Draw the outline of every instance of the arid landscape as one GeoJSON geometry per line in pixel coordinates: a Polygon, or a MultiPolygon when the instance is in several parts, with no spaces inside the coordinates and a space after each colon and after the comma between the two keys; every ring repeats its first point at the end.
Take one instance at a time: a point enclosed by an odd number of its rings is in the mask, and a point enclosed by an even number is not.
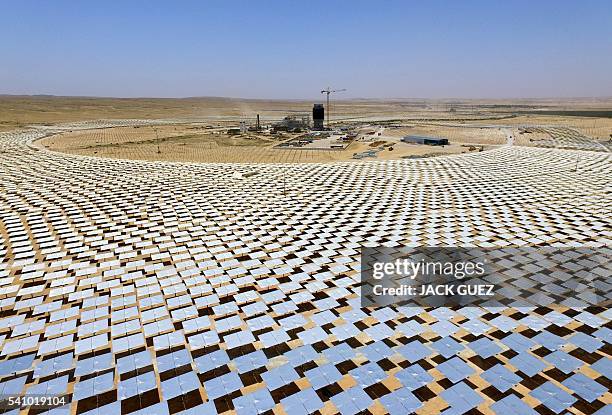
{"type": "Polygon", "coordinates": [[[57,133],[40,140],[39,144],[52,150],[81,155],[127,159],[200,162],[283,163],[328,162],[354,159],[355,154],[371,153],[365,159],[397,159],[483,151],[513,142],[518,145],[535,145],[563,147],[564,143],[588,142],[608,148],[612,132],[612,99],[487,101],[483,100],[362,100],[338,101],[333,103],[331,122],[332,128],[354,132],[355,138],[342,148],[319,149],[284,147],[280,144],[301,137],[299,133],[270,131],[271,126],[288,116],[307,113],[312,109],[312,101],[247,100],[223,98],[153,99],[73,98],[69,97],[5,97],[0,97],[0,128],[5,130],[24,129],[33,126],[45,127],[70,122],[112,119],[147,119],[150,125],[106,128],[95,128],[57,133]],[[400,139],[407,135],[429,136],[448,139],[450,144],[445,146],[427,146],[404,143],[400,139]],[[264,129],[253,131],[254,120],[259,113],[264,129]],[[237,129],[242,121],[250,130],[228,134],[232,128],[237,129]]]}
{"type": "Polygon", "coordinates": [[[452,154],[470,151],[465,147],[457,144],[441,147],[418,146],[399,142],[399,136],[388,136],[386,140],[377,140],[372,142],[360,141],[351,142],[345,149],[323,150],[293,149],[275,148],[280,143],[289,137],[278,137],[272,138],[257,134],[230,136],[225,133],[228,127],[222,128],[199,124],[179,124],[139,127],[120,127],[88,130],[56,134],[40,140],[40,144],[52,150],[74,154],[126,159],[201,162],[284,163],[328,162],[333,161],[350,160],[353,154],[365,151],[385,143],[394,143],[377,154],[377,159],[395,159],[407,156],[430,154],[452,154]]]}

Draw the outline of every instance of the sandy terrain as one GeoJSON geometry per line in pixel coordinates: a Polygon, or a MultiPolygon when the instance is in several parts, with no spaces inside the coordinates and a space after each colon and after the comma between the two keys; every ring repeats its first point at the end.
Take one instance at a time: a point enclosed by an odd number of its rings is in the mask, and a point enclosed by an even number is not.
{"type": "Polygon", "coordinates": [[[481,128],[453,127],[419,124],[415,124],[409,127],[385,128],[385,135],[400,137],[408,135],[419,135],[446,138],[452,143],[467,143],[491,145],[498,145],[505,144],[507,140],[506,133],[500,129],[496,128],[481,128]]]}
{"type": "MultiPolygon", "coordinates": [[[[159,126],[156,133],[152,127],[120,127],[69,133],[45,139],[43,144],[54,150],[77,154],[116,158],[205,162],[322,162],[352,159],[353,154],[369,150],[369,144],[356,142],[344,150],[273,149],[280,139],[269,135],[232,137],[223,134],[228,127],[237,127],[240,120],[252,121],[258,113],[264,125],[294,113],[311,111],[313,101],[246,100],[222,98],[156,99],[133,99],[0,96],[0,131],[27,128],[32,125],[52,125],[63,122],[100,119],[173,119],[178,125],[159,126]]],[[[596,100],[548,100],[486,101],[364,100],[332,101],[332,122],[347,126],[385,126],[383,139],[391,143],[408,134],[424,135],[448,138],[452,145],[444,148],[399,144],[376,155],[384,159],[434,153],[454,153],[467,151],[466,144],[496,146],[506,144],[508,134],[515,136],[515,145],[530,145],[541,140],[582,141],[586,139],[609,140],[612,133],[612,99],[596,100]],[[519,134],[523,127],[540,127],[528,134],[519,134]]]]}
{"type": "MultiPolygon", "coordinates": [[[[588,137],[598,140],[609,140],[612,133],[612,118],[597,117],[557,116],[523,115],[519,116],[503,120],[503,124],[513,126],[561,126],[573,129],[588,137]]],[[[488,125],[493,123],[486,121],[474,121],[469,124],[484,124],[488,125]]]]}
{"type": "MultiPolygon", "coordinates": [[[[13,128],[34,123],[40,124],[109,118],[121,119],[136,118],[146,119],[165,118],[207,118],[253,116],[259,112],[262,116],[279,119],[291,112],[310,112],[314,103],[323,100],[251,100],[209,97],[177,99],[144,98],[132,99],[40,96],[0,96],[0,128],[13,128]]],[[[555,110],[589,110],[612,111],[612,98],[601,99],[569,100],[427,100],[420,99],[390,100],[332,100],[332,119],[362,119],[373,118],[442,119],[453,120],[468,119],[473,120],[493,118],[506,118],[505,124],[512,124],[507,118],[526,111],[555,110]]],[[[593,118],[589,118],[584,127],[606,127],[593,118]]],[[[567,119],[571,122],[578,117],[564,117],[552,116],[551,120],[567,119]]],[[[521,124],[532,116],[520,116],[516,122],[521,124]]]]}
{"type": "Polygon", "coordinates": [[[272,139],[268,136],[258,136],[253,133],[237,136],[227,136],[224,129],[209,129],[202,124],[188,125],[170,125],[151,127],[122,127],[77,131],[59,134],[40,140],[40,144],[52,150],[74,154],[124,159],[203,162],[238,162],[271,163],[326,162],[342,160],[352,160],[353,154],[392,144],[393,151],[388,146],[377,154],[377,159],[396,159],[412,155],[419,155],[432,153],[449,154],[469,151],[468,149],[457,145],[442,148],[385,141],[374,147],[371,142],[353,142],[344,150],[319,150],[285,149],[273,148],[281,141],[272,139]]]}

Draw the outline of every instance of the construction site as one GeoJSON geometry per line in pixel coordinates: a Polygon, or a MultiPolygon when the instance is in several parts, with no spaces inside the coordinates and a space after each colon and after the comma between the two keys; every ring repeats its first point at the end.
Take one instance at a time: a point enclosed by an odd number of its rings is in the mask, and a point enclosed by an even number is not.
{"type": "Polygon", "coordinates": [[[246,104],[228,101],[219,115],[208,117],[185,116],[174,118],[161,118],[149,125],[108,127],[92,124],[85,130],[73,130],[50,135],[39,143],[52,150],[74,154],[125,159],[198,162],[282,163],[319,163],[364,160],[397,160],[486,151],[511,144],[527,146],[609,151],[612,118],[583,116],[546,115],[546,109],[534,109],[528,114],[519,112],[523,107],[506,106],[501,109],[465,103],[432,102],[425,105],[388,102],[360,102],[339,100],[331,105],[332,110],[337,107],[338,114],[326,110],[331,104],[288,103],[284,110],[281,103],[253,103],[258,106],[247,112],[238,109],[246,104]]]}

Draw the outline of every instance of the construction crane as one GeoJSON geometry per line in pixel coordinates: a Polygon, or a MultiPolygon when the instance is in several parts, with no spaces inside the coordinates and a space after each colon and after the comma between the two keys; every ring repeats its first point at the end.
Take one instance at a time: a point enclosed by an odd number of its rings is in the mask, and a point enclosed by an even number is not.
{"type": "Polygon", "coordinates": [[[330,94],[333,93],[346,91],[346,89],[331,90],[329,86],[327,89],[321,90],[322,94],[326,93],[326,101],[327,121],[327,127],[329,130],[330,114],[331,116],[330,109],[330,94]]]}

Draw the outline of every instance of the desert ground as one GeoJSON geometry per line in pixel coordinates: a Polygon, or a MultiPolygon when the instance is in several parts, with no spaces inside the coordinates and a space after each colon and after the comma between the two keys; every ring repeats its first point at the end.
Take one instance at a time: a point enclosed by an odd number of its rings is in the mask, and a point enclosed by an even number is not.
{"type": "Polygon", "coordinates": [[[89,126],[87,130],[65,131],[44,138],[38,143],[52,150],[74,154],[121,159],[202,162],[285,163],[326,162],[353,160],[354,155],[376,149],[376,155],[364,159],[397,159],[484,151],[507,144],[511,140],[516,145],[575,148],[576,143],[609,149],[612,131],[612,99],[566,100],[465,101],[453,100],[344,100],[332,101],[332,127],[353,129],[359,137],[344,149],[314,150],[276,147],[296,135],[289,133],[274,135],[254,132],[228,136],[228,129],[238,127],[240,121],[253,125],[256,115],[260,115],[262,124],[271,125],[288,115],[310,113],[313,101],[246,100],[222,98],[151,99],[73,98],[51,97],[0,97],[0,130],[23,130],[31,126],[48,127],[62,123],[112,119],[134,119],[159,120],[159,125],[100,128],[89,126]],[[404,135],[420,135],[447,138],[451,145],[441,147],[415,145],[399,142],[404,135]]]}
{"type": "Polygon", "coordinates": [[[377,148],[384,143],[388,145],[377,154],[377,159],[396,159],[406,156],[429,154],[452,154],[470,151],[460,145],[437,147],[421,146],[402,143],[395,137],[370,142],[356,141],[350,144],[346,149],[336,150],[283,149],[274,147],[287,138],[272,138],[256,134],[233,136],[225,134],[226,127],[211,132],[211,125],[193,124],[176,124],[169,125],[134,127],[119,127],[69,132],[55,135],[42,139],[39,143],[51,150],[75,154],[124,159],[203,162],[281,163],[295,163],[328,162],[344,160],[351,160],[353,154],[377,148]]]}

